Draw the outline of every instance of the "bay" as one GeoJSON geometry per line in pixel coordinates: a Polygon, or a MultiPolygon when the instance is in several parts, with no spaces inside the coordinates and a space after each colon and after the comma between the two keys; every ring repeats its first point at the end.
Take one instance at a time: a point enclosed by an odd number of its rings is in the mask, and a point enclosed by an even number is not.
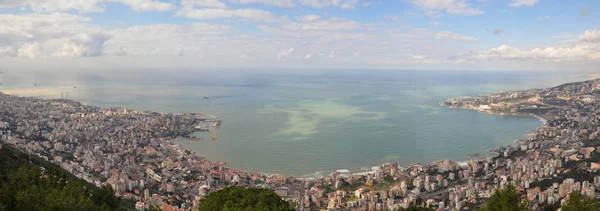
{"type": "Polygon", "coordinates": [[[311,70],[231,71],[183,70],[159,71],[143,74],[139,72],[93,73],[82,72],[73,77],[50,76],[45,77],[15,74],[5,75],[0,80],[3,84],[0,91],[20,95],[47,98],[59,98],[68,91],[69,98],[87,104],[105,107],[124,107],[141,110],[150,110],[168,113],[201,112],[216,116],[225,121],[220,131],[214,131],[219,139],[213,140],[205,133],[198,133],[203,139],[193,144],[180,143],[185,147],[213,160],[225,161],[233,168],[270,174],[281,174],[302,177],[318,177],[339,169],[346,169],[352,172],[369,170],[373,166],[388,162],[397,162],[404,167],[414,163],[427,163],[441,159],[466,160],[465,156],[510,143],[542,125],[538,119],[530,117],[500,116],[482,114],[474,111],[442,107],[437,104],[445,98],[475,95],[503,91],[546,87],[583,79],[569,76],[562,72],[525,72],[434,71],[384,70],[311,70]]]}

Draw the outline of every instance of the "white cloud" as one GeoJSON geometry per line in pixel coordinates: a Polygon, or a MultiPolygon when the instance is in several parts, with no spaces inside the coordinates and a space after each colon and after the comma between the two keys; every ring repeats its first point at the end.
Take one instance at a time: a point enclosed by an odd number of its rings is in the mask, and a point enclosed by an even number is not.
{"type": "Polygon", "coordinates": [[[137,11],[168,11],[174,9],[174,5],[168,3],[155,0],[109,0],[109,1],[122,3],[130,6],[132,10],[137,11]]]}
{"type": "Polygon", "coordinates": [[[304,16],[297,16],[296,19],[302,22],[310,22],[318,20],[322,19],[321,18],[321,16],[317,15],[308,15],[304,16]]]}
{"type": "Polygon", "coordinates": [[[353,56],[354,57],[359,57],[360,55],[360,51],[358,51],[354,53],[353,56]]]}
{"type": "Polygon", "coordinates": [[[225,54],[225,52],[231,50],[235,44],[230,42],[234,39],[225,35],[229,32],[229,27],[222,25],[199,23],[194,23],[190,24],[162,24],[135,26],[111,30],[112,39],[108,40],[104,45],[104,50],[105,54],[118,54],[124,48],[128,56],[151,56],[155,55],[166,56],[175,55],[180,56],[183,49],[183,56],[192,55],[203,55],[209,52],[217,54],[225,54]]]}
{"type": "MultiPolygon", "coordinates": [[[[102,0],[74,0],[70,1],[58,0],[23,0],[18,4],[10,3],[11,1],[4,7],[29,6],[33,11],[40,12],[66,12],[72,10],[82,13],[101,12],[105,10],[97,4],[102,0]]],[[[0,3],[1,5],[6,3],[0,3]]]]}
{"type": "Polygon", "coordinates": [[[324,20],[318,19],[313,17],[311,18],[304,18],[305,20],[309,19],[312,21],[298,23],[296,22],[288,23],[281,26],[282,29],[288,30],[299,31],[297,30],[304,31],[330,31],[349,30],[366,29],[369,25],[358,22],[350,20],[340,18],[332,17],[328,19],[324,20]]]}
{"type": "Polygon", "coordinates": [[[279,17],[275,15],[268,11],[257,9],[221,9],[217,8],[197,9],[192,9],[189,8],[180,10],[176,14],[176,16],[181,16],[189,18],[202,19],[224,19],[239,18],[245,20],[257,21],[274,22],[280,22],[285,20],[285,17],[279,17]]]}
{"type": "Polygon", "coordinates": [[[600,42],[600,31],[596,30],[587,30],[579,37],[581,41],[588,42],[592,42],[592,43],[596,42],[600,42]]]}
{"type": "Polygon", "coordinates": [[[335,49],[333,50],[331,50],[329,54],[329,58],[335,58],[335,49]]]}
{"type": "Polygon", "coordinates": [[[306,54],[304,57],[304,60],[308,60],[312,58],[313,53],[308,53],[310,54],[306,54]]]}
{"type": "Polygon", "coordinates": [[[556,62],[591,59],[598,59],[600,55],[597,46],[579,45],[564,47],[545,47],[529,49],[521,49],[507,45],[503,45],[486,51],[480,52],[470,58],[481,60],[501,59],[510,60],[532,60],[556,62]]]}
{"type": "Polygon", "coordinates": [[[483,11],[472,7],[473,6],[467,3],[466,4],[466,0],[411,0],[414,4],[422,9],[427,11],[429,16],[440,16],[439,11],[445,11],[450,14],[463,15],[476,15],[483,14],[483,11]]]}
{"type": "Polygon", "coordinates": [[[460,41],[468,42],[477,41],[477,39],[473,37],[470,37],[462,35],[447,31],[443,31],[439,32],[434,35],[435,39],[449,39],[453,40],[460,41]]]}
{"type": "Polygon", "coordinates": [[[93,34],[85,33],[76,35],[70,38],[68,42],[64,44],[62,48],[59,49],[51,55],[62,57],[72,57],[81,56],[86,57],[101,56],[103,53],[104,45],[107,40],[111,38],[108,34],[98,33],[93,34]]]}
{"type": "Polygon", "coordinates": [[[288,57],[294,50],[294,48],[289,48],[291,49],[280,51],[277,56],[279,58],[281,58],[288,57]]]}
{"type": "Polygon", "coordinates": [[[551,16],[540,16],[535,19],[539,20],[547,20],[551,18],[551,16]]]}
{"type": "Polygon", "coordinates": [[[119,56],[123,56],[127,55],[127,49],[125,47],[121,46],[118,51],[115,52],[114,55],[119,56]]]}
{"type": "Polygon", "coordinates": [[[512,7],[529,6],[531,7],[532,6],[536,4],[540,0],[512,0],[510,4],[508,4],[512,7]]]}
{"type": "MultiPolygon", "coordinates": [[[[508,45],[504,45],[484,51],[476,53],[469,53],[458,57],[477,60],[509,60],[526,61],[557,62],[575,61],[600,60],[600,31],[594,30],[587,30],[579,36],[579,40],[574,41],[575,43],[569,45],[540,47],[527,49],[523,49],[508,45]]],[[[571,33],[566,35],[572,37],[571,33]]]]}
{"type": "Polygon", "coordinates": [[[398,19],[398,17],[397,16],[389,15],[385,15],[384,18],[391,21],[397,21],[398,19]]]}
{"type": "Polygon", "coordinates": [[[17,55],[17,51],[14,47],[8,46],[4,46],[6,47],[0,47],[0,57],[8,56],[11,57],[16,57],[17,55]]]}
{"type": "Polygon", "coordinates": [[[440,22],[435,22],[433,21],[429,23],[433,26],[439,26],[440,24],[440,22]]]}
{"type": "Polygon", "coordinates": [[[415,60],[423,60],[427,57],[420,55],[415,55],[417,56],[413,56],[412,59],[415,60]]]}
{"type": "Polygon", "coordinates": [[[232,2],[240,4],[262,4],[274,6],[279,7],[285,7],[287,8],[296,6],[293,0],[231,0],[232,2]]]}
{"type": "Polygon", "coordinates": [[[340,7],[344,9],[354,9],[359,1],[360,0],[299,0],[299,3],[306,6],[310,6],[316,8],[322,8],[331,6],[340,7]]]}
{"type": "Polygon", "coordinates": [[[22,47],[18,49],[17,54],[18,57],[22,57],[27,58],[34,59],[40,55],[43,54],[43,49],[40,43],[34,42],[36,43],[26,44],[22,46],[22,47]]]}
{"type": "MultiPolygon", "coordinates": [[[[51,14],[38,14],[16,15],[0,15],[0,45],[4,49],[17,49],[17,56],[31,58],[35,58],[40,55],[45,54],[44,50],[48,50],[48,52],[53,52],[59,48],[71,37],[77,34],[84,33],[93,33],[104,30],[98,27],[95,27],[89,24],[90,19],[82,16],[59,13],[51,14]]],[[[8,56],[15,55],[12,50],[0,55],[8,56]]]]}
{"type": "Polygon", "coordinates": [[[104,12],[104,2],[111,2],[122,3],[130,6],[135,11],[167,11],[175,8],[172,4],[155,0],[4,0],[0,2],[0,8],[30,7],[33,12],[63,12],[76,11],[81,13],[104,12]]]}
{"type": "Polygon", "coordinates": [[[193,10],[195,6],[205,7],[212,8],[218,8],[223,9],[227,8],[227,5],[219,0],[181,0],[181,10],[193,10]]]}

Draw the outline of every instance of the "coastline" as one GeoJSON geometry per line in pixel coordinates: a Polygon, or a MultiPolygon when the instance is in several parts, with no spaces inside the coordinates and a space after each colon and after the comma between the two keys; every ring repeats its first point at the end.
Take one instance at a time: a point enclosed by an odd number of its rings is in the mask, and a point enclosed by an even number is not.
{"type": "MultiPolygon", "coordinates": [[[[354,175],[364,175],[373,174],[381,167],[391,162],[384,163],[378,164],[368,167],[360,167],[363,168],[368,168],[368,170],[351,171],[346,168],[341,168],[330,172],[318,171],[300,176],[295,176],[276,173],[270,173],[258,172],[251,170],[243,170],[231,168],[231,170],[251,174],[259,174],[268,177],[277,176],[292,177],[305,180],[318,180],[331,174],[338,173],[342,176],[347,177],[354,175]],[[317,177],[305,177],[312,174],[319,176],[317,177]]],[[[210,159],[193,150],[184,147],[185,141],[190,137],[183,136],[164,140],[167,144],[171,145],[175,150],[186,151],[190,152],[190,154],[200,159],[213,163],[219,163],[227,165],[226,161],[210,159]]],[[[525,116],[534,117],[543,122],[543,127],[547,124],[547,120],[537,115],[517,114],[513,114],[499,113],[480,111],[476,109],[467,108],[455,106],[444,106],[441,101],[439,105],[443,107],[447,107],[455,109],[464,109],[478,111],[481,113],[505,116],[525,116]]],[[[447,159],[439,159],[422,164],[420,163],[414,163],[407,166],[406,167],[398,166],[400,168],[410,168],[416,166],[428,166],[443,161],[450,161],[467,166],[468,161],[462,161],[447,159]]],[[[47,100],[52,101],[61,99],[45,99],[29,96],[22,96],[11,94],[6,94],[12,96],[47,100]]],[[[196,112],[195,114],[218,118],[212,115],[200,112],[196,112]]],[[[121,108],[128,109],[124,107],[114,107],[110,106],[105,108],[121,108]]],[[[181,113],[173,113],[173,115],[184,115],[181,113]]],[[[75,103],[80,103],[79,101],[68,100],[75,103]]],[[[99,107],[94,105],[86,105],[84,106],[99,107]]],[[[143,110],[147,112],[155,112],[149,110],[143,110]]],[[[156,112],[165,115],[167,113],[156,112]]],[[[195,132],[190,132],[188,136],[195,132]]],[[[538,127],[536,130],[540,129],[542,127],[538,127]]],[[[130,111],[136,111],[135,109],[130,111]]],[[[5,94],[4,92],[0,92],[5,94]]]]}

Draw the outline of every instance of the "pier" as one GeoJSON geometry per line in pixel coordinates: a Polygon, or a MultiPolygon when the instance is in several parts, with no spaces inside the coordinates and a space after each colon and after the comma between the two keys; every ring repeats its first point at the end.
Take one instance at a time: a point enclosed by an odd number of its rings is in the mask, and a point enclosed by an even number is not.
{"type": "Polygon", "coordinates": [[[216,140],[217,138],[214,134],[213,132],[212,134],[212,132],[208,130],[209,131],[207,131],[210,136],[211,136],[211,140],[216,140]]]}

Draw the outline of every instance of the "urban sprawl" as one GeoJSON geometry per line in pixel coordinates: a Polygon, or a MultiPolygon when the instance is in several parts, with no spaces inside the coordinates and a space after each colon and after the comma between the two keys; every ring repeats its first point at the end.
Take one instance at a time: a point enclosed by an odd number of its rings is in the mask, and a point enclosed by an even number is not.
{"type": "Polygon", "coordinates": [[[182,147],[175,139],[180,138],[195,139],[189,135],[216,125],[214,117],[201,114],[162,114],[157,112],[128,110],[123,108],[102,108],[84,105],[70,100],[48,100],[0,94],[0,143],[11,145],[25,152],[55,163],[78,177],[98,186],[109,185],[124,199],[136,201],[135,209],[142,210],[157,207],[163,210],[195,210],[201,198],[225,186],[234,185],[272,189],[299,210],[391,210],[413,206],[426,206],[438,210],[463,210],[476,209],[497,190],[508,184],[516,186],[526,200],[530,209],[538,209],[547,205],[564,202],[570,192],[576,191],[586,196],[597,197],[596,188],[600,188],[600,78],[592,81],[572,83],[550,88],[498,93],[474,97],[467,97],[443,100],[440,105],[455,108],[471,109],[490,114],[534,116],[544,120],[544,125],[511,145],[488,150],[493,156],[469,155],[466,163],[444,160],[425,165],[416,164],[402,168],[396,163],[383,164],[374,171],[354,174],[335,172],[322,178],[312,179],[260,174],[231,169],[221,162],[210,161],[182,147]]]}

